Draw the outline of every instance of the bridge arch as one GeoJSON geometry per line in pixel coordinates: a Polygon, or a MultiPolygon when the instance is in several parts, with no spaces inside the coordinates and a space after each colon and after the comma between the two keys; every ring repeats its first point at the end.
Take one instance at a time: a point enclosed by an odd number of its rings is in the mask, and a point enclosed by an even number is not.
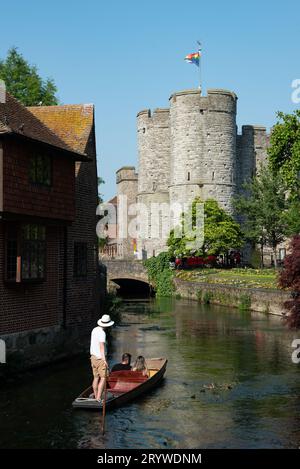
{"type": "Polygon", "coordinates": [[[147,269],[144,267],[143,262],[134,260],[109,260],[104,262],[107,269],[107,281],[108,289],[114,287],[120,296],[150,296],[152,292],[152,286],[150,281],[149,281],[147,269]]]}

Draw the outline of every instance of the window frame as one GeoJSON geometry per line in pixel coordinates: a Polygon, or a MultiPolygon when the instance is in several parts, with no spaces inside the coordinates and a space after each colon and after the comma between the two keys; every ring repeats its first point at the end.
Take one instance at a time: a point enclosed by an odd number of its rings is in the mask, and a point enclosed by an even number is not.
{"type": "MultiPolygon", "coordinates": [[[[47,154],[42,154],[38,153],[31,156],[29,162],[28,175],[30,184],[36,186],[47,188],[51,188],[53,185],[53,162],[51,156],[47,154]],[[37,164],[40,158],[43,162],[47,160],[49,164],[49,183],[44,181],[46,180],[45,179],[41,180],[39,180],[37,173],[37,164]],[[34,164],[34,177],[32,177],[32,167],[34,164]]],[[[45,170],[45,168],[43,168],[43,173],[45,170]]]]}
{"type": "MultiPolygon", "coordinates": [[[[46,281],[47,275],[47,226],[36,223],[19,223],[15,226],[9,225],[6,226],[5,235],[5,240],[4,253],[5,259],[4,268],[5,266],[4,277],[6,283],[13,284],[41,283],[46,281]],[[38,275],[33,277],[25,277],[24,272],[25,246],[27,244],[35,247],[38,259],[37,266],[39,272],[39,266],[42,265],[43,271],[42,275],[38,275]],[[8,275],[9,260],[8,257],[8,244],[11,238],[10,236],[10,230],[15,231],[16,251],[16,274],[14,278],[8,275]],[[44,239],[30,240],[23,240],[23,230],[28,225],[32,227],[37,227],[44,230],[44,239]],[[43,258],[43,263],[39,262],[41,258],[43,258]],[[39,253],[42,251],[42,254],[39,253]],[[40,250],[42,246],[42,250],[40,250]]],[[[31,268],[30,270],[32,273],[32,254],[34,249],[29,250],[30,264],[31,268]]]]}

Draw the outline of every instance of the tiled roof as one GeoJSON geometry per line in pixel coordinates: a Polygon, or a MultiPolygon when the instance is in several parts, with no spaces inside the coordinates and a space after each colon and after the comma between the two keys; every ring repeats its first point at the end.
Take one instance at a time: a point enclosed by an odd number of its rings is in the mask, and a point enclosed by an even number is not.
{"type": "Polygon", "coordinates": [[[73,153],[77,160],[87,160],[85,151],[93,120],[93,106],[89,105],[85,106],[73,106],[25,107],[7,92],[5,103],[0,103],[0,134],[14,133],[61,149],[73,153]],[[65,110],[74,110],[73,114],[65,110]]]}
{"type": "Polygon", "coordinates": [[[85,104],[81,105],[42,106],[26,108],[32,113],[50,129],[57,135],[70,147],[75,151],[83,154],[87,154],[87,148],[89,140],[94,123],[94,106],[91,104],[85,104]]]}

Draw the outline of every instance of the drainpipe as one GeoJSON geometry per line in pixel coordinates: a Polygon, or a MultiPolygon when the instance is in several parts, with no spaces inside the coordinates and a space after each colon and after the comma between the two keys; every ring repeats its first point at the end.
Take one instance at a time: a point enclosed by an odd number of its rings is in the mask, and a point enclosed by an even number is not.
{"type": "Polygon", "coordinates": [[[64,329],[68,328],[67,327],[67,289],[68,261],[68,229],[66,225],[64,228],[63,239],[63,243],[64,247],[63,248],[64,252],[63,259],[63,317],[62,324],[64,329]]]}

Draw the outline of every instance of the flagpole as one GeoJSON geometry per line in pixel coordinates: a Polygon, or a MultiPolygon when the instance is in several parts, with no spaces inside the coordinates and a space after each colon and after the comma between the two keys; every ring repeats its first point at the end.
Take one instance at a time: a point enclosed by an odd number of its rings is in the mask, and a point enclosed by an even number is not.
{"type": "Polygon", "coordinates": [[[201,64],[201,59],[202,53],[201,55],[202,50],[202,46],[200,41],[197,41],[198,46],[199,60],[199,82],[200,96],[202,93],[202,81],[201,64]]]}

